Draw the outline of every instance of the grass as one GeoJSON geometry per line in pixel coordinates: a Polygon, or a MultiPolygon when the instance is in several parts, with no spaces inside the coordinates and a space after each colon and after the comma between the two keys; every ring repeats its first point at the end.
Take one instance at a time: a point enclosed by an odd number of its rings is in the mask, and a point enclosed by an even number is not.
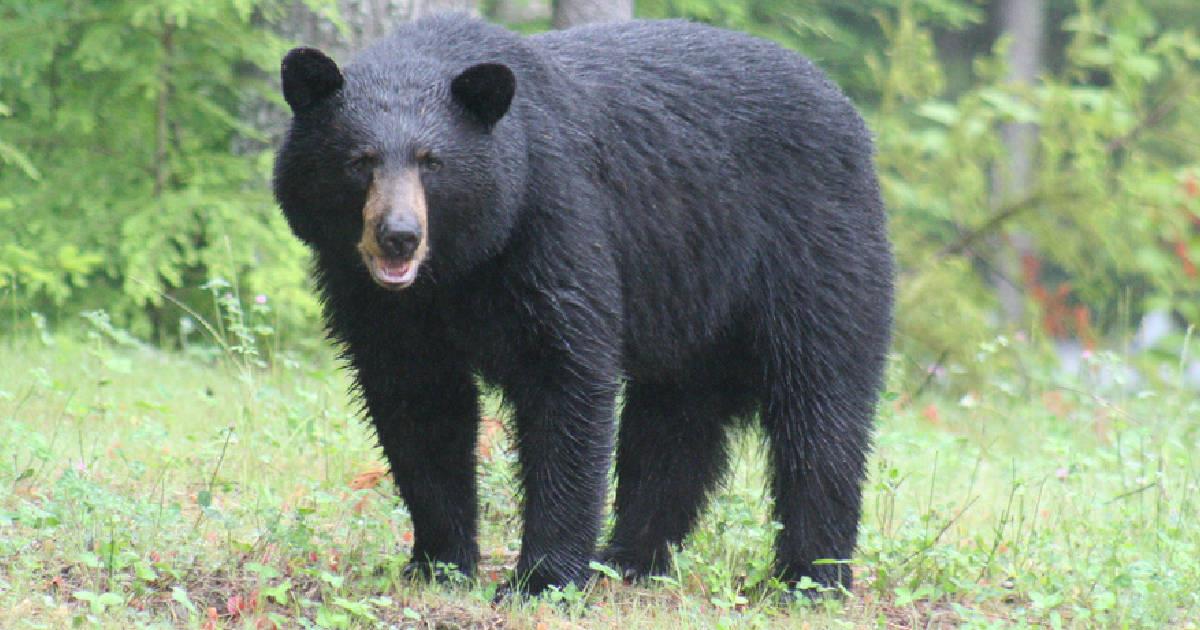
{"type": "Polygon", "coordinates": [[[1147,390],[1101,385],[1119,357],[1093,356],[1083,374],[1063,375],[1025,360],[1033,351],[1006,339],[981,347],[979,360],[997,364],[993,381],[958,396],[953,373],[928,384],[916,399],[890,393],[882,406],[851,595],[839,599],[782,603],[768,574],[772,533],[758,437],[738,436],[734,473],[676,559],[675,574],[651,584],[625,585],[603,578],[584,592],[569,589],[536,601],[491,607],[491,594],[516,555],[520,522],[501,405],[488,401],[481,469],[483,575],[477,583],[439,586],[408,583],[399,576],[411,542],[409,519],[395,497],[369,429],[359,419],[345,379],[328,353],[276,354],[268,366],[237,346],[169,353],[138,345],[98,318],[89,339],[49,335],[0,343],[0,607],[0,628],[130,627],[261,628],[481,627],[548,628],[703,627],[1191,627],[1200,627],[1200,459],[1200,399],[1168,383],[1147,390]],[[1025,368],[1007,368],[1016,355],[1025,368]]]}

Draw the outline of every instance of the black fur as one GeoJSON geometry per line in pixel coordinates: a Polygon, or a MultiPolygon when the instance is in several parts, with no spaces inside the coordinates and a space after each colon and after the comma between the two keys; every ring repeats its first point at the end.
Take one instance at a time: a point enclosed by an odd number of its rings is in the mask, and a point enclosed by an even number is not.
{"type": "Polygon", "coordinates": [[[810,62],[769,42],[685,22],[638,22],[592,26],[528,37],[461,16],[441,16],[404,25],[346,65],[341,88],[298,110],[275,165],[275,192],[295,233],[312,247],[329,330],[343,346],[415,526],[414,562],[448,561],[471,574],[477,561],[475,451],[479,411],[474,374],[501,388],[515,410],[525,521],[518,575],[528,592],[585,579],[600,529],[610,457],[617,441],[616,527],[604,557],[640,574],[663,569],[669,547],[682,541],[726,468],[725,432],[732,418],[759,414],[769,440],[776,519],[783,524],[776,543],[777,572],[787,580],[808,576],[824,584],[851,583],[843,565],[813,564],[818,559],[847,559],[854,550],[872,421],[889,339],[893,266],[867,131],[851,104],[810,62]],[[421,175],[429,210],[430,257],[409,289],[391,293],[374,285],[355,250],[368,179],[348,165],[364,150],[378,156],[382,169],[412,168],[418,146],[433,150],[443,167],[421,175]],[[505,103],[503,79],[456,89],[453,79],[476,64],[502,64],[515,78],[515,96],[505,103]],[[482,126],[458,105],[466,92],[484,123],[498,110],[501,117],[482,126]],[[627,383],[619,436],[615,432],[615,398],[620,384],[627,383]]]}
{"type": "Polygon", "coordinates": [[[451,81],[451,93],[457,101],[487,127],[493,126],[507,111],[515,92],[515,78],[511,70],[502,64],[486,63],[473,66],[465,70],[451,81]]]}
{"type": "Polygon", "coordinates": [[[285,100],[293,110],[303,110],[334,93],[343,86],[343,78],[336,64],[319,50],[308,48],[298,48],[291,51],[283,60],[281,66],[281,82],[285,100]]]}

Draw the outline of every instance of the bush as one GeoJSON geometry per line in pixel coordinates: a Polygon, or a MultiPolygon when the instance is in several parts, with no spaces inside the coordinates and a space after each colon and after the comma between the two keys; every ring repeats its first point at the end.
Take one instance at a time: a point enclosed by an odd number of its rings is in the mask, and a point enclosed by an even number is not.
{"type": "Polygon", "coordinates": [[[34,3],[5,0],[0,1],[0,100],[4,101],[0,158],[13,167],[0,170],[0,230],[8,236],[0,251],[0,285],[15,308],[57,311],[72,317],[83,309],[102,308],[141,336],[161,335],[175,327],[180,312],[164,296],[202,307],[207,303],[199,286],[211,277],[238,278],[243,294],[267,293],[296,324],[315,315],[316,304],[306,286],[306,254],[285,227],[266,186],[271,158],[263,132],[239,119],[250,103],[279,102],[268,81],[287,45],[266,26],[281,13],[283,2],[250,0],[82,3],[57,0],[34,3]],[[235,151],[235,145],[258,147],[235,151]]]}

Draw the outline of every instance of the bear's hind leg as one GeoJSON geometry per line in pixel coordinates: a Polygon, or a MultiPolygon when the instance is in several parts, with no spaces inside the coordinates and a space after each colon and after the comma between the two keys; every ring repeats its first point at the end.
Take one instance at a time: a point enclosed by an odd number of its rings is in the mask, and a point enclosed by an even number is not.
{"type": "Polygon", "coordinates": [[[825,587],[850,587],[853,579],[847,562],[854,552],[861,510],[862,492],[883,354],[864,344],[856,349],[848,337],[824,338],[816,330],[800,326],[801,333],[776,337],[771,344],[787,352],[763,353],[769,359],[761,418],[771,451],[771,479],[774,502],[774,518],[784,526],[778,533],[775,547],[777,576],[791,584],[806,576],[825,587]]]}
{"type": "Polygon", "coordinates": [[[851,586],[852,578],[847,562],[854,552],[861,509],[861,491],[869,440],[869,418],[862,412],[845,408],[818,393],[812,396],[817,399],[803,403],[793,400],[773,401],[764,406],[763,420],[771,449],[771,477],[775,519],[784,526],[777,534],[775,549],[776,574],[782,579],[793,583],[805,576],[826,587],[851,586]]]}
{"type": "Polygon", "coordinates": [[[670,548],[681,543],[704,508],[708,494],[720,480],[727,466],[726,429],[734,409],[719,393],[683,390],[679,388],[631,382],[627,387],[618,436],[617,461],[616,522],[609,545],[601,556],[602,561],[620,568],[628,578],[665,573],[669,566],[670,548]]]}

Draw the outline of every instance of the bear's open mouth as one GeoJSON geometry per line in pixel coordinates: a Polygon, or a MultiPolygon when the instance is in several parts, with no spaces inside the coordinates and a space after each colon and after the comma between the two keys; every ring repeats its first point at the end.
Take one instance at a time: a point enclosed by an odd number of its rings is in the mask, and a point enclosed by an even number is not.
{"type": "Polygon", "coordinates": [[[370,257],[366,263],[374,280],[383,287],[389,289],[400,289],[405,288],[412,284],[417,274],[418,268],[417,262],[411,259],[405,260],[377,257],[370,257]]]}

